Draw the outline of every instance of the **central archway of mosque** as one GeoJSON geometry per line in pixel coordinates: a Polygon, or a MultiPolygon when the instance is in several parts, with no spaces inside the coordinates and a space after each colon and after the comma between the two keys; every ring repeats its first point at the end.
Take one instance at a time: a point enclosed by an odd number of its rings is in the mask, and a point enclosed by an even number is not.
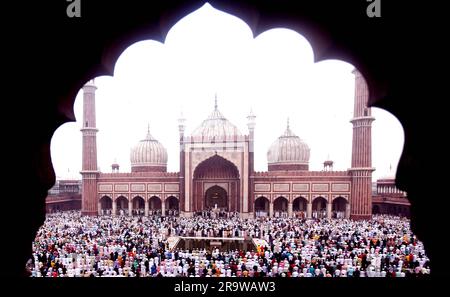
{"type": "Polygon", "coordinates": [[[228,197],[226,190],[219,186],[213,186],[206,191],[205,196],[205,208],[208,209],[218,209],[228,211],[228,197]]]}
{"type": "Polygon", "coordinates": [[[193,197],[194,211],[199,211],[215,209],[227,211],[239,211],[240,206],[240,181],[239,172],[235,164],[218,155],[214,155],[200,163],[195,169],[193,177],[193,197]]]}

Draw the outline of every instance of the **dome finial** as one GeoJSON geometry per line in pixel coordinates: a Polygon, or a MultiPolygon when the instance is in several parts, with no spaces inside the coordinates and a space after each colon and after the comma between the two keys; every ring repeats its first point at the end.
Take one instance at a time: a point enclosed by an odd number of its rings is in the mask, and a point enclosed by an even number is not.
{"type": "Polygon", "coordinates": [[[393,169],[392,163],[390,163],[389,168],[389,175],[395,177],[395,173],[393,169]]]}
{"type": "Polygon", "coordinates": [[[287,129],[290,129],[290,126],[289,117],[287,117],[287,129]]]}
{"type": "Polygon", "coordinates": [[[215,94],[215,104],[214,109],[217,110],[218,110],[217,97],[217,91],[215,94]]]}

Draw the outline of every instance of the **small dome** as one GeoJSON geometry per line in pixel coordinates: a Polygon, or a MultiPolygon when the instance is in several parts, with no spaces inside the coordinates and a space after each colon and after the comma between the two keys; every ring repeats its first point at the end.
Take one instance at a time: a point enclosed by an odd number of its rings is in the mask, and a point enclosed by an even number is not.
{"type": "Polygon", "coordinates": [[[217,97],[214,110],[207,119],[203,121],[201,125],[194,130],[191,135],[195,137],[202,137],[206,140],[215,139],[231,139],[238,135],[242,135],[236,126],[227,120],[221,113],[218,109],[217,104],[217,97]]]}
{"type": "Polygon", "coordinates": [[[276,170],[308,170],[309,168],[310,149],[308,145],[291,131],[288,123],[285,132],[273,143],[268,151],[267,155],[269,171],[276,170]]]}
{"type": "Polygon", "coordinates": [[[149,129],[146,138],[140,141],[136,146],[131,149],[130,157],[131,163],[131,171],[134,172],[162,171],[167,171],[167,152],[163,145],[151,136],[149,129]]]}

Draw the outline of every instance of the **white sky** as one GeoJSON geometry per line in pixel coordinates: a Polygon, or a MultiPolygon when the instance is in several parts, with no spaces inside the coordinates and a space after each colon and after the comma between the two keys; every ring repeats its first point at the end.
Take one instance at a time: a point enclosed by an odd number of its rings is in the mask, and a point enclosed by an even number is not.
{"type": "MultiPolygon", "coordinates": [[[[251,108],[256,116],[255,143],[255,168],[258,172],[267,170],[267,151],[272,142],[285,131],[288,116],[292,131],[306,141],[311,149],[310,170],[322,170],[324,161],[329,156],[334,162],[334,170],[346,170],[351,165],[352,118],[354,94],[354,76],[351,72],[354,67],[346,62],[331,60],[314,63],[312,48],[306,39],[297,32],[284,28],[274,28],[254,37],[247,24],[238,18],[215,9],[207,5],[181,19],[169,32],[164,43],[148,40],[135,43],[123,52],[116,64],[114,77],[99,77],[94,80],[98,88],[96,93],[98,165],[101,171],[110,172],[112,163],[117,159],[122,173],[130,170],[130,148],[145,137],[148,123],[153,136],[165,146],[168,152],[168,171],[179,171],[178,117],[182,111],[186,120],[186,135],[190,134],[213,110],[215,93],[217,93],[219,109],[229,121],[237,125],[242,133],[247,134],[247,116],[251,108]]],[[[374,178],[394,174],[402,150],[404,138],[402,127],[396,118],[384,110],[373,108],[372,112],[375,119],[372,131],[374,178]]],[[[74,107],[77,122],[64,124],[55,132],[51,145],[52,159],[57,178],[80,177],[81,163],[82,90],[77,95],[74,107]]]]}

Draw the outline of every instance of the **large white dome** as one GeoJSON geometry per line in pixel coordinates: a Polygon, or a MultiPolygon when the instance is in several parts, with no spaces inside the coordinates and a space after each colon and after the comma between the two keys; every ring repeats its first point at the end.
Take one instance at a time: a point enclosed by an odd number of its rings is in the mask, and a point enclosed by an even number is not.
{"type": "Polygon", "coordinates": [[[201,137],[206,140],[216,139],[216,140],[220,139],[225,140],[232,139],[238,135],[242,135],[238,128],[224,117],[219,110],[216,102],[214,110],[207,119],[203,121],[201,125],[194,130],[191,135],[195,137],[201,137]]]}
{"type": "Polygon", "coordinates": [[[167,171],[167,151],[161,143],[151,136],[149,129],[146,138],[142,140],[135,146],[131,150],[130,156],[131,166],[132,172],[155,171],[167,171]]]}
{"type": "Polygon", "coordinates": [[[267,153],[267,155],[269,170],[308,170],[309,168],[310,149],[308,145],[291,131],[288,123],[285,131],[271,146],[267,153]]]}

